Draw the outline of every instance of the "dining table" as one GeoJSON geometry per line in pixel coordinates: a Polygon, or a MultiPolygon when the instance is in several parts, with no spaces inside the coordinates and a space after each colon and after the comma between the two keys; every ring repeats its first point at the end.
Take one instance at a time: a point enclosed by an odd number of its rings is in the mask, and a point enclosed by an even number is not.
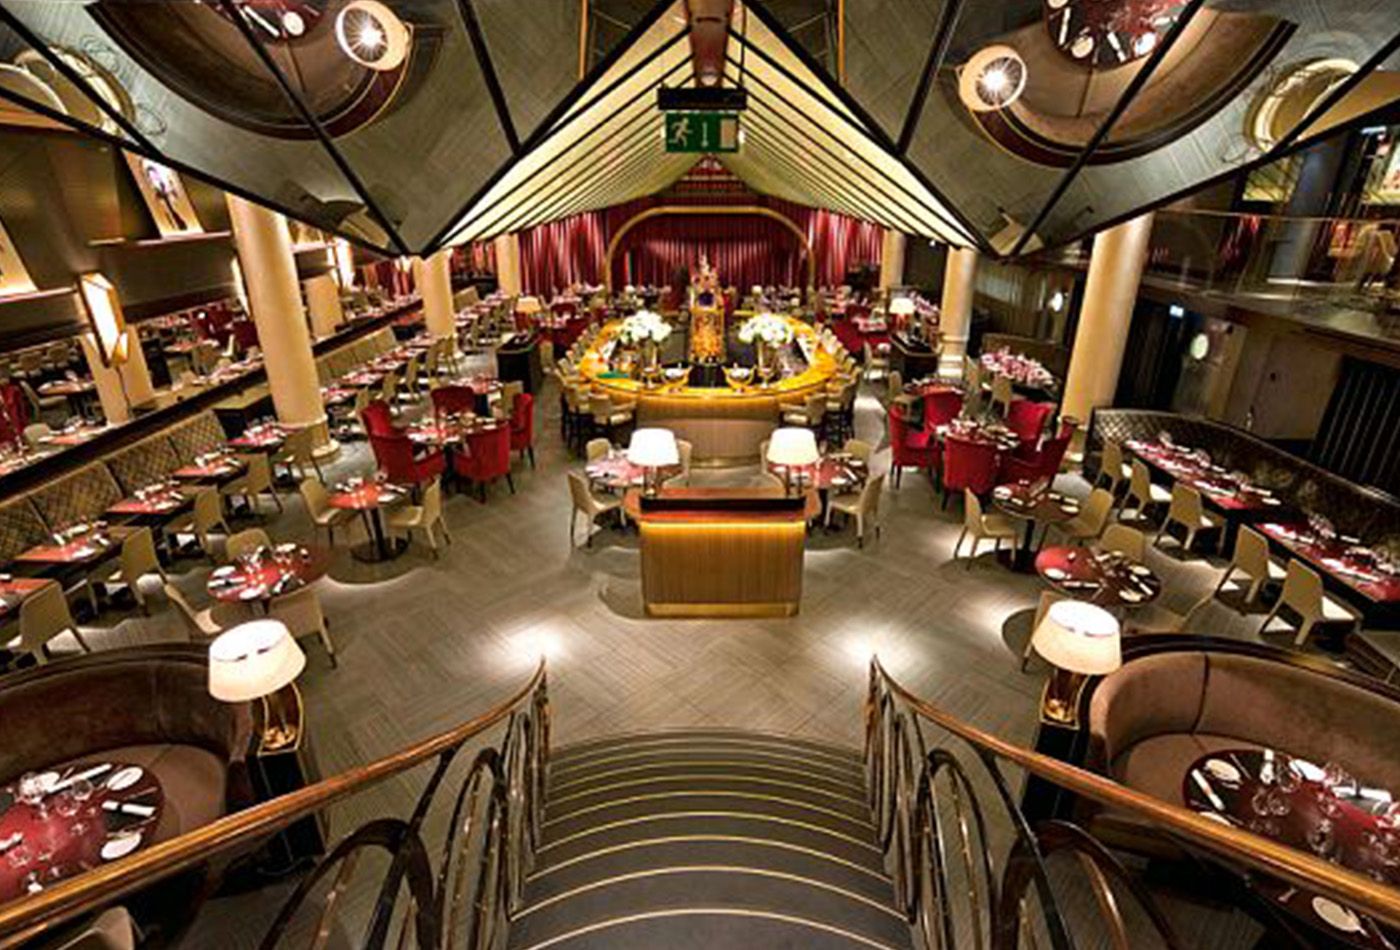
{"type": "Polygon", "coordinates": [[[1015,482],[996,486],[992,493],[993,505],[1001,513],[1023,525],[1012,556],[1012,568],[1023,573],[1030,573],[1034,568],[1035,537],[1037,525],[1045,526],[1041,536],[1041,544],[1050,525],[1064,524],[1080,512],[1080,501],[1050,488],[1049,480],[1034,482],[1019,480],[1015,482]]]}
{"type": "Polygon", "coordinates": [[[165,795],[158,777],[148,768],[120,761],[86,760],[16,777],[0,788],[0,902],[14,900],[41,891],[61,881],[121,859],[151,844],[163,814],[165,795]]]}
{"type": "Polygon", "coordinates": [[[355,398],[357,390],[352,386],[333,385],[320,388],[323,405],[329,408],[339,407],[348,404],[355,398]]]}
{"type": "Polygon", "coordinates": [[[1295,522],[1265,522],[1254,525],[1274,546],[1291,556],[1302,560],[1321,574],[1327,586],[1356,607],[1362,615],[1364,625],[1371,628],[1400,629],[1400,565],[1353,538],[1316,528],[1305,521],[1295,522]]]}
{"type": "MultiPolygon", "coordinates": [[[[1368,787],[1332,763],[1319,765],[1274,749],[1224,747],[1202,755],[1191,764],[1182,778],[1182,796],[1187,807],[1206,817],[1316,855],[1392,887],[1400,886],[1400,837],[1388,810],[1393,800],[1390,790],[1368,787]]],[[[1247,886],[1323,942],[1319,945],[1391,950],[1400,947],[1400,932],[1312,890],[1261,874],[1250,874],[1247,886]]]]}
{"type": "Polygon", "coordinates": [[[225,603],[245,603],[260,602],[266,607],[274,598],[295,592],[315,582],[328,572],[332,557],[330,550],[324,547],[287,542],[267,547],[261,547],[229,564],[216,568],[209,576],[206,586],[211,597],[225,603]]]}
{"type": "Polygon", "coordinates": [[[108,427],[105,423],[83,421],[68,425],[51,433],[41,436],[38,440],[41,445],[49,445],[68,448],[82,445],[106,431],[108,427]]]}
{"type": "Polygon", "coordinates": [[[102,522],[96,522],[90,525],[80,524],[58,533],[50,540],[34,545],[15,557],[16,564],[40,568],[66,568],[89,565],[116,553],[122,541],[135,529],[121,525],[109,526],[102,522]]]}
{"type": "Polygon", "coordinates": [[[1255,484],[1241,473],[1233,472],[1212,461],[1206,452],[1156,440],[1131,440],[1124,441],[1124,447],[1148,466],[1172,480],[1181,482],[1198,490],[1206,501],[1235,521],[1278,520],[1290,507],[1271,490],[1255,484]]]}
{"type": "Polygon", "coordinates": [[[105,515],[115,518],[128,518],[134,520],[145,520],[153,518],[165,518],[182,510],[192,502],[192,496],[183,491],[177,482],[172,479],[155,482],[139,489],[108,507],[105,515]]]}
{"type": "Polygon", "coordinates": [[[1083,600],[1107,609],[1140,607],[1155,601],[1162,593],[1163,583],[1152,569],[1117,551],[1097,551],[1083,546],[1045,546],[1035,557],[1034,563],[1037,574],[1056,591],[1072,599],[1083,600]]]}
{"type": "Polygon", "coordinates": [[[328,493],[327,502],[331,508],[359,513],[369,524],[371,539],[352,549],[352,555],[359,560],[372,563],[388,561],[397,558],[407,547],[407,540],[389,536],[384,523],[383,509],[403,502],[409,496],[406,488],[383,481],[355,477],[336,484],[328,493]]]}
{"type": "Polygon", "coordinates": [[[195,456],[191,462],[176,469],[171,474],[172,478],[182,481],[202,483],[216,483],[230,480],[242,474],[247,468],[246,463],[228,451],[220,449],[195,456]]]}
{"type": "Polygon", "coordinates": [[[945,426],[939,427],[938,431],[941,438],[945,439],[950,436],[994,447],[1000,452],[1014,451],[1020,444],[1020,440],[1016,433],[999,422],[963,417],[957,417],[945,426]]]}
{"type": "Polygon", "coordinates": [[[510,424],[506,421],[477,415],[473,413],[426,419],[408,426],[406,432],[409,438],[415,445],[462,450],[470,436],[495,431],[510,424]]]}
{"type": "Polygon", "coordinates": [[[281,449],[290,434],[289,430],[275,422],[265,422],[246,427],[243,432],[227,441],[225,447],[234,452],[273,453],[281,449]]]}
{"type": "Polygon", "coordinates": [[[585,466],[585,474],[591,486],[610,493],[624,491],[629,488],[642,486],[645,479],[645,468],[634,464],[622,453],[611,452],[607,455],[588,462],[585,466]]]}
{"type": "Polygon", "coordinates": [[[383,380],[386,373],[365,369],[357,369],[343,374],[338,381],[339,386],[355,388],[367,388],[379,385],[383,380]]]}
{"type": "Polygon", "coordinates": [[[817,512],[809,517],[825,517],[830,501],[831,493],[844,494],[858,491],[863,488],[869,477],[868,464],[846,452],[830,452],[823,455],[814,465],[788,467],[765,462],[768,471],[784,481],[785,487],[790,486],[794,490],[809,492],[817,498],[817,512]]]}

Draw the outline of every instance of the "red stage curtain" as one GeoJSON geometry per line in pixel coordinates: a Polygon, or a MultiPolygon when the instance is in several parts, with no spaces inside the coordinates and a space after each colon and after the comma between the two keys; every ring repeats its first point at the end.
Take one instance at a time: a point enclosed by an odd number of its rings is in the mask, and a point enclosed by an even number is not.
{"type": "Polygon", "coordinates": [[[527,293],[549,295],[576,282],[599,283],[601,266],[607,244],[603,212],[587,212],[539,226],[520,234],[521,275],[523,286],[527,293]]]}

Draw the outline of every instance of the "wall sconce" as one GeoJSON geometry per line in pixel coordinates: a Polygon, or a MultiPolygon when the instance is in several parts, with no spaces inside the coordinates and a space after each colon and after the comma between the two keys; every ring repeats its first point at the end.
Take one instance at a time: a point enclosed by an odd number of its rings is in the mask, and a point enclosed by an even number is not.
{"type": "Polygon", "coordinates": [[[110,368],[126,363],[129,356],[129,335],[123,312],[114,286],[103,274],[94,272],[79,277],[79,290],[90,327],[96,341],[98,350],[104,365],[110,368]]]}
{"type": "Polygon", "coordinates": [[[349,242],[342,238],[336,238],[332,248],[332,261],[341,289],[348,290],[354,287],[356,276],[353,249],[349,242]]]}

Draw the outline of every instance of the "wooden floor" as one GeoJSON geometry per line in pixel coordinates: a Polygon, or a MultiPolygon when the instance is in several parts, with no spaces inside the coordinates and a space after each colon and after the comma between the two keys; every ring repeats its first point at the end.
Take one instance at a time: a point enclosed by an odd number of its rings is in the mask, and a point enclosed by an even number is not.
{"type": "MultiPolygon", "coordinates": [[[[566,471],[580,463],[566,454],[558,435],[556,391],[551,386],[539,402],[537,469],[516,465],[514,497],[500,483],[484,505],[468,495],[449,498],[446,515],[455,542],[436,562],[421,545],[388,566],[363,566],[342,551],[320,588],[341,660],[333,670],[314,640],[303,641],[310,660],[301,680],[316,754],[325,775],[370,761],[485,709],[524,682],[541,652],[548,654],[556,743],[664,727],[741,727],[859,746],[868,657],[877,651],[890,671],[913,690],[984,728],[1024,744],[1032,739],[1042,665],[1020,672],[1019,660],[1041,584],[1035,576],[1017,575],[986,551],[971,564],[949,558],[962,510],[956,500],[942,513],[928,479],[910,470],[900,490],[886,492],[883,539],[858,550],[851,532],[817,533],[808,546],[802,612],[794,619],[751,621],[661,621],[641,617],[636,535],[602,530],[590,550],[569,546],[566,471]]],[[[215,901],[186,946],[254,947],[278,906],[280,886],[215,901]]],[[[1150,556],[1168,582],[1164,606],[1181,614],[1212,587],[1220,570],[1197,557],[1185,561],[1156,550],[1150,556]]],[[[406,814],[423,781],[417,776],[385,784],[336,809],[332,819],[339,835],[375,815],[406,814]]],[[[135,615],[89,635],[95,649],[186,635],[178,619],[156,593],[150,620],[135,615]]],[[[1211,631],[1248,637],[1259,623],[1215,602],[1198,615],[1211,631]]],[[[288,512],[265,524],[276,539],[311,538],[299,500],[287,497],[288,512]]],[[[883,412],[873,395],[863,394],[858,405],[858,434],[878,444],[883,441],[883,412]]],[[[350,444],[326,474],[332,478],[371,467],[363,444],[350,444]]],[[[190,563],[179,583],[202,600],[208,566],[190,563]]],[[[741,483],[758,475],[756,470],[697,474],[698,483],[741,483]]],[[[1062,476],[1062,487],[1082,494],[1088,490],[1077,477],[1062,476]]],[[[887,466],[888,448],[882,445],[875,468],[887,466]]],[[[1139,618],[1150,626],[1157,607],[1148,607],[1139,618]]]]}

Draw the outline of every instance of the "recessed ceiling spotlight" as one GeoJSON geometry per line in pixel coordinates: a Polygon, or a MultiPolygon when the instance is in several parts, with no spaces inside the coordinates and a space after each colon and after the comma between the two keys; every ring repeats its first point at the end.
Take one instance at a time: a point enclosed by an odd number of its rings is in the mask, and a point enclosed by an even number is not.
{"type": "Polygon", "coordinates": [[[1023,93],[1027,78],[1027,69],[1024,60],[1014,48],[1004,45],[993,45],[978,51],[961,68],[959,79],[959,95],[966,106],[974,112],[994,111],[1010,105],[1023,93]]]}
{"type": "Polygon", "coordinates": [[[411,39],[410,29],[380,0],[352,0],[339,14],[336,21],[336,36],[342,51],[355,62],[378,71],[390,71],[401,65],[407,56],[411,39]]]}

